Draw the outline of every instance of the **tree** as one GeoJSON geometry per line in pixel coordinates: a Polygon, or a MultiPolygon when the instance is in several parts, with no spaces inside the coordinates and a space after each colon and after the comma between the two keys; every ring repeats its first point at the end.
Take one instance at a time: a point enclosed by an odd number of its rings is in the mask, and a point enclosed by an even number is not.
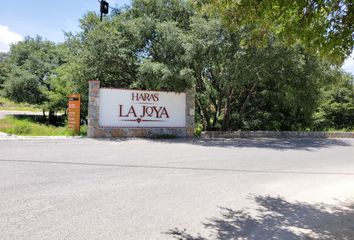
{"type": "Polygon", "coordinates": [[[332,62],[339,64],[343,63],[344,59],[349,56],[353,49],[354,41],[354,2],[351,0],[331,0],[327,1],[309,0],[301,0],[297,1],[287,0],[255,1],[251,0],[193,0],[194,3],[208,13],[221,17],[226,25],[231,29],[236,31],[247,29],[244,39],[245,43],[261,45],[271,37],[275,37],[285,42],[289,47],[299,43],[306,48],[307,52],[319,54],[332,62]]]}
{"type": "Polygon", "coordinates": [[[6,53],[0,52],[0,92],[1,94],[1,90],[3,86],[2,85],[6,79],[6,78],[8,74],[9,70],[6,65],[5,62],[4,62],[7,56],[7,54],[6,53]]]}
{"type": "Polygon", "coordinates": [[[337,69],[327,71],[327,76],[328,84],[324,85],[321,90],[322,95],[321,102],[319,107],[316,111],[314,115],[314,127],[316,130],[339,129],[354,129],[354,78],[350,75],[343,72],[337,69]]]}
{"type": "Polygon", "coordinates": [[[88,13],[80,22],[82,31],[77,34],[67,34],[66,44],[70,50],[71,54],[70,61],[65,65],[73,65],[76,71],[68,73],[76,77],[67,77],[75,80],[75,84],[82,95],[84,109],[81,113],[86,114],[87,92],[87,81],[91,79],[100,79],[102,87],[133,88],[163,90],[183,91],[193,85],[193,76],[187,62],[187,46],[189,42],[186,31],[189,25],[189,16],[192,11],[189,4],[183,1],[172,0],[158,1],[135,0],[130,9],[119,11],[101,22],[96,14],[88,13]]]}
{"type": "Polygon", "coordinates": [[[191,30],[193,36],[193,60],[192,65],[195,73],[197,92],[197,112],[205,130],[236,130],[240,129],[255,130],[301,130],[311,123],[313,111],[316,109],[320,95],[318,89],[320,85],[321,75],[320,61],[310,55],[305,53],[300,46],[291,48],[283,46],[273,40],[268,41],[268,46],[263,48],[251,47],[246,48],[242,47],[242,34],[230,31],[217,19],[211,19],[196,17],[192,19],[191,30]]]}
{"type": "Polygon", "coordinates": [[[0,77],[3,81],[3,87],[2,92],[5,97],[18,102],[25,102],[40,105],[42,105],[43,110],[49,111],[49,115],[50,117],[59,109],[50,107],[51,105],[48,104],[49,96],[54,90],[51,82],[54,76],[54,70],[59,66],[65,62],[65,55],[67,54],[63,49],[65,48],[59,46],[52,42],[43,39],[39,36],[34,38],[26,37],[25,40],[11,46],[10,51],[5,57],[2,63],[5,70],[0,77]]]}
{"type": "Polygon", "coordinates": [[[69,49],[63,44],[59,44],[55,46],[54,53],[56,57],[59,61],[57,65],[53,66],[48,75],[46,81],[47,85],[40,88],[42,94],[46,97],[41,104],[42,108],[52,114],[56,112],[62,111],[66,111],[68,103],[67,102],[68,95],[75,92],[73,79],[66,77],[68,76],[66,73],[71,71],[71,69],[67,67],[66,63],[69,61],[69,49]]]}
{"type": "MultiPolygon", "coordinates": [[[[83,105],[82,114],[86,117],[88,93],[87,80],[99,79],[103,87],[177,91],[184,91],[192,87],[196,87],[197,118],[206,130],[304,130],[312,126],[314,112],[320,104],[322,87],[326,84],[323,70],[328,67],[315,54],[311,54],[298,42],[292,46],[287,45],[272,35],[265,38],[262,47],[252,42],[245,47],[246,36],[250,36],[251,26],[231,31],[219,17],[214,17],[197,15],[194,8],[187,1],[167,0],[135,0],[131,8],[123,9],[117,11],[101,22],[96,14],[90,13],[80,20],[82,31],[77,34],[67,34],[66,46],[69,50],[68,61],[55,70],[51,82],[56,92],[63,92],[70,88],[82,94],[83,105]],[[62,89],[59,85],[60,81],[67,83],[62,89]]],[[[51,103],[59,102],[60,94],[49,99],[51,103]]]]}
{"type": "Polygon", "coordinates": [[[24,102],[32,104],[37,104],[41,103],[42,99],[42,94],[39,88],[38,89],[38,84],[37,77],[28,71],[21,68],[17,66],[13,66],[13,67],[7,76],[8,80],[4,82],[3,87],[3,92],[4,96],[14,101],[19,102],[24,102]]]}

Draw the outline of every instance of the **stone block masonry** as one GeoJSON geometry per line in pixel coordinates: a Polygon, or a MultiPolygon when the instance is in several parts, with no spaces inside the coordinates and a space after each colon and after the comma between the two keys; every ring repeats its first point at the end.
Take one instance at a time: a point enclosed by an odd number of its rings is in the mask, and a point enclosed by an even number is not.
{"type": "Polygon", "coordinates": [[[305,132],[285,131],[236,131],[224,132],[212,131],[202,132],[202,138],[354,138],[354,132],[305,132]]]}
{"type": "MultiPolygon", "coordinates": [[[[88,137],[93,138],[110,138],[133,137],[139,137],[148,138],[168,136],[183,137],[194,137],[195,119],[195,89],[187,90],[186,95],[185,122],[186,123],[185,127],[175,127],[171,128],[165,127],[141,127],[137,128],[131,127],[101,127],[99,124],[100,100],[100,81],[94,80],[89,82],[89,90],[88,123],[88,137]]],[[[114,107],[119,107],[117,106],[111,106],[114,107]]]]}

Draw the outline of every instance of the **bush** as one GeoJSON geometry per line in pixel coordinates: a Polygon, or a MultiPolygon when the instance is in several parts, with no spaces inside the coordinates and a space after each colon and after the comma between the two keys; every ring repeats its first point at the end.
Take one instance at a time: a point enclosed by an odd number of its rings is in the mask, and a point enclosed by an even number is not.
{"type": "MultiPolygon", "coordinates": [[[[31,120],[27,119],[18,119],[9,116],[4,119],[0,119],[0,131],[10,134],[26,136],[71,136],[76,135],[71,130],[66,127],[58,127],[51,125],[47,125],[36,122],[32,122],[31,120]]],[[[85,130],[81,133],[85,134],[85,130]]]]}
{"type": "Polygon", "coordinates": [[[13,130],[13,134],[18,135],[26,135],[30,134],[32,129],[31,128],[29,125],[24,124],[20,124],[20,125],[14,127],[13,130]]]}
{"type": "Polygon", "coordinates": [[[328,88],[323,90],[323,95],[320,107],[318,109],[314,115],[314,128],[317,130],[340,129],[354,130],[354,96],[353,79],[348,75],[344,75],[339,83],[340,84],[332,85],[328,88]]]}

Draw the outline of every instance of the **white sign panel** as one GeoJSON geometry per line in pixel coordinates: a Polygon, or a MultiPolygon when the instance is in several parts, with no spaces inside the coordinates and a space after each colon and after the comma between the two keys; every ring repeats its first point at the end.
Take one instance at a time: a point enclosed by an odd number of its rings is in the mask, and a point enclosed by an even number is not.
{"type": "Polygon", "coordinates": [[[185,127],[185,119],[186,97],[185,93],[160,92],[154,91],[127,90],[123,89],[112,89],[100,88],[99,126],[104,127],[185,127]]]}

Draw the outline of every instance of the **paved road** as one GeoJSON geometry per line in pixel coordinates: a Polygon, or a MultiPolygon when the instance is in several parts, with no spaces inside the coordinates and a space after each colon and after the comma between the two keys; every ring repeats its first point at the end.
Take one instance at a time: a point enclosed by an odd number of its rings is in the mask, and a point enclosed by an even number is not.
{"type": "Polygon", "coordinates": [[[7,115],[41,115],[44,113],[40,112],[36,112],[26,111],[22,111],[6,110],[0,110],[0,119],[4,118],[7,115]]]}
{"type": "Polygon", "coordinates": [[[288,140],[284,139],[232,140],[114,140],[71,139],[59,140],[0,140],[0,234],[2,240],[24,239],[28,240],[49,239],[101,240],[172,239],[192,240],[231,239],[354,239],[354,139],[302,139],[288,140]]]}

